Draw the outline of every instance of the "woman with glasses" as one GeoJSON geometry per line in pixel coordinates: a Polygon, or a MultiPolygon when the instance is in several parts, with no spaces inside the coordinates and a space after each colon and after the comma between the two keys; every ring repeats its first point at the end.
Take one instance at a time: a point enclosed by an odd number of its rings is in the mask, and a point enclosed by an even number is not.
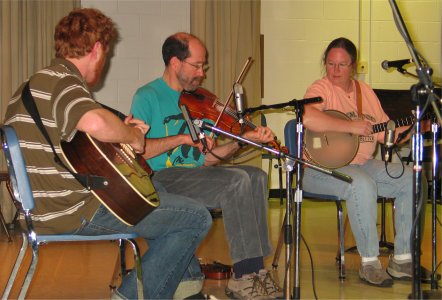
{"type": "MultiPolygon", "coordinates": [[[[374,159],[373,155],[376,149],[377,143],[384,143],[384,131],[373,133],[373,125],[390,121],[372,88],[363,82],[355,79],[357,60],[357,51],[355,46],[350,40],[341,37],[332,41],[324,52],[323,61],[326,73],[323,78],[314,82],[307,90],[305,97],[322,97],[322,102],[305,106],[304,123],[306,129],[327,136],[327,132],[350,134],[355,135],[358,146],[347,164],[336,169],[352,177],[353,183],[347,183],[309,168],[304,169],[303,187],[306,191],[334,195],[345,199],[350,222],[356,241],[358,251],[361,257],[360,278],[368,284],[389,288],[393,283],[393,279],[412,280],[412,257],[410,247],[410,236],[412,228],[413,194],[413,173],[411,168],[398,163],[389,163],[387,167],[384,161],[374,159]],[[377,218],[377,196],[395,198],[395,226],[396,230],[394,254],[390,259],[386,272],[383,268],[379,259],[379,243],[376,224],[377,218]],[[336,111],[344,115],[338,119],[336,111]]],[[[327,146],[316,140],[312,151],[318,158],[319,150],[327,152],[327,146]]],[[[340,143],[338,139],[332,140],[331,134],[326,144],[340,143]]],[[[430,272],[423,270],[422,277],[430,280],[430,272]]],[[[426,180],[422,180],[423,195],[426,195],[426,180]]],[[[396,136],[407,128],[396,128],[396,136]]]]}

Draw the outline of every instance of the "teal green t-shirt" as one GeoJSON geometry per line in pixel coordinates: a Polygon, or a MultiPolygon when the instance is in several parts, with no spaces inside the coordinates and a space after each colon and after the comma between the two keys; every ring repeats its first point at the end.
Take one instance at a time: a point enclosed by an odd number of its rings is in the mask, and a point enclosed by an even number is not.
{"type": "MultiPolygon", "coordinates": [[[[134,117],[143,120],[150,126],[150,130],[146,135],[147,138],[158,138],[177,135],[178,134],[188,134],[189,132],[181,111],[178,105],[180,93],[170,88],[162,78],[159,78],[139,88],[134,95],[131,110],[134,117]]],[[[201,166],[204,162],[205,157],[196,147],[192,147],[188,145],[181,145],[167,152],[147,160],[152,170],[156,171],[171,167],[194,167],[201,166]]]]}

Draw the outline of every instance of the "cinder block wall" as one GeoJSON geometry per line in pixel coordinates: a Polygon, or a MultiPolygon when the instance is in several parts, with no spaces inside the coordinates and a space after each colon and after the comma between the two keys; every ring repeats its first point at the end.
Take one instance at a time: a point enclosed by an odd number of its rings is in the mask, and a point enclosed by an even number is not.
{"type": "Polygon", "coordinates": [[[190,0],[82,0],[82,7],[93,7],[101,10],[115,21],[119,28],[120,40],[115,47],[112,59],[110,60],[109,69],[102,85],[96,88],[95,95],[96,99],[124,113],[128,113],[134,93],[138,87],[162,75],[164,67],[161,52],[161,46],[167,36],[178,31],[190,31],[190,0]]]}
{"type": "MultiPolygon", "coordinates": [[[[321,56],[328,43],[336,37],[343,36],[350,38],[359,48],[361,61],[367,66],[365,74],[359,74],[359,78],[371,84],[374,88],[407,89],[417,80],[402,75],[393,70],[385,71],[380,66],[382,61],[410,58],[408,50],[394,23],[391,9],[387,0],[261,0],[261,31],[264,36],[264,104],[274,104],[302,98],[308,85],[322,76],[321,56]]],[[[190,0],[82,0],[82,7],[96,7],[114,19],[120,29],[121,39],[115,49],[106,78],[96,92],[96,99],[125,113],[129,111],[131,100],[136,88],[161,75],[163,68],[161,53],[161,46],[166,36],[175,31],[190,31],[190,0]]],[[[440,83],[441,57],[441,34],[442,0],[397,0],[403,18],[418,49],[434,69],[434,79],[440,83]]],[[[289,112],[267,114],[267,123],[282,140],[284,124],[294,116],[289,112]]],[[[276,172],[271,183],[275,189],[278,185],[276,172]]],[[[263,169],[267,170],[267,162],[263,162],[263,169]]]]}
{"type": "MultiPolygon", "coordinates": [[[[383,60],[394,60],[412,58],[393,20],[393,16],[389,1],[379,0],[262,0],[261,15],[261,31],[264,36],[264,93],[263,104],[270,104],[284,102],[294,99],[302,99],[306,89],[315,80],[323,76],[321,58],[324,50],[332,39],[342,36],[351,39],[359,49],[360,59],[368,68],[364,74],[359,74],[358,77],[376,88],[397,89],[409,89],[417,80],[403,75],[394,70],[385,71],[380,67],[383,60]]],[[[441,71],[441,0],[397,0],[400,11],[415,45],[433,68],[435,81],[440,83],[441,71]]],[[[285,112],[267,114],[267,123],[283,140],[283,129],[286,122],[294,117],[293,113],[285,112]]],[[[276,170],[271,180],[273,189],[278,186],[276,170]]],[[[415,69],[412,65],[408,70],[414,74],[415,69]]],[[[268,165],[263,161],[263,168],[268,165]]]]}

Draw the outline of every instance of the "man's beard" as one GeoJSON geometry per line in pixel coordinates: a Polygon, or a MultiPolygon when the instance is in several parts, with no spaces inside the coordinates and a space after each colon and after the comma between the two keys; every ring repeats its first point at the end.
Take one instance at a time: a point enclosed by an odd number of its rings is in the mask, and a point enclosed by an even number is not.
{"type": "Polygon", "coordinates": [[[178,75],[178,79],[180,83],[185,91],[193,91],[197,89],[201,84],[204,78],[202,77],[194,77],[190,79],[178,75]]]}

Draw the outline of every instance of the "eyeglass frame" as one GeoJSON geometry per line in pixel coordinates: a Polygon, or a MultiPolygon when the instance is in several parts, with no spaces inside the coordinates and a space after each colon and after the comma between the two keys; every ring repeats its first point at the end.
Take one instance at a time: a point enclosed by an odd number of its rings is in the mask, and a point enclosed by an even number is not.
{"type": "Polygon", "coordinates": [[[341,63],[327,62],[325,63],[326,67],[334,68],[337,67],[340,69],[342,69],[352,66],[353,64],[352,62],[348,63],[341,63]]]}
{"type": "Polygon", "coordinates": [[[200,70],[200,69],[205,73],[209,70],[210,66],[207,64],[194,64],[189,62],[185,60],[180,61],[188,64],[195,68],[196,70],[200,70]]]}

